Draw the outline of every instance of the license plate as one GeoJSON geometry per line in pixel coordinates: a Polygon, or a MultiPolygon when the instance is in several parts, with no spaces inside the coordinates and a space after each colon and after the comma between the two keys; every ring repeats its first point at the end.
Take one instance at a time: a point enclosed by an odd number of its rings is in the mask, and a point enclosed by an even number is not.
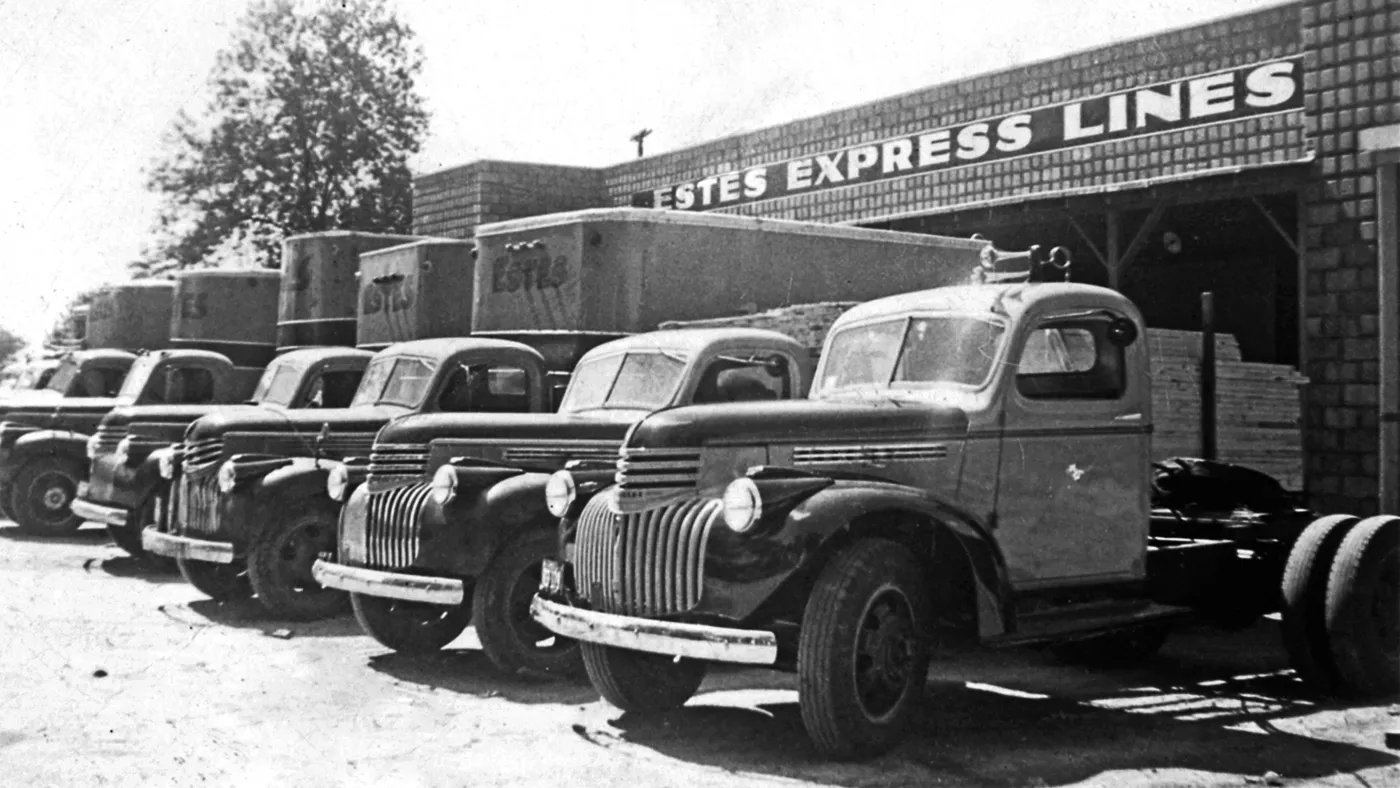
{"type": "Polygon", "coordinates": [[[564,565],[555,560],[545,559],[542,564],[540,589],[552,594],[562,594],[564,590],[564,565]]]}

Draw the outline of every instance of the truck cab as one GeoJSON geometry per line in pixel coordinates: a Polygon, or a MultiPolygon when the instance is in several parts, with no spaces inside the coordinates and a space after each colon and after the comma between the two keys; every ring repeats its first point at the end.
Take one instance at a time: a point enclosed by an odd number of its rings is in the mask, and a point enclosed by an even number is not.
{"type": "Polygon", "coordinates": [[[207,351],[182,349],[145,352],[136,357],[116,391],[107,386],[95,396],[84,390],[84,395],[11,406],[0,425],[0,490],[9,494],[6,507],[22,530],[36,534],[64,534],[79,528],[83,520],[71,511],[71,504],[88,473],[87,443],[104,417],[115,408],[131,406],[229,404],[246,400],[254,383],[224,355],[207,351]]]}
{"type": "Polygon", "coordinates": [[[781,333],[759,329],[729,328],[659,331],[618,339],[594,348],[577,364],[557,413],[548,415],[424,414],[395,420],[379,432],[366,469],[346,467],[332,476],[332,486],[346,501],[340,520],[336,558],[317,561],[312,572],[323,585],[348,591],[361,626],[381,643],[400,652],[432,651],[448,644],[473,620],[485,653],[501,670],[565,671],[578,663],[577,643],[552,636],[529,620],[528,609],[542,559],[556,553],[556,521],[545,506],[544,490],[552,472],[576,462],[610,475],[617,449],[630,428],[650,413],[702,402],[787,399],[804,394],[810,381],[809,354],[803,346],[781,333]]]}
{"type": "MultiPolygon", "coordinates": [[[[159,467],[171,444],[180,442],[188,425],[207,414],[230,406],[209,403],[118,406],[107,414],[87,443],[90,480],[81,486],[71,511],[81,519],[103,523],[119,545],[134,555],[142,555],[141,529],[156,519],[159,508],[169,500],[169,483],[160,476],[159,467]]],[[[281,355],[266,368],[247,403],[266,411],[347,407],[372,354],[362,350],[329,347],[295,350],[281,355]]]]}
{"type": "MultiPolygon", "coordinates": [[[[578,354],[552,353],[550,359],[525,342],[478,336],[418,340],[391,345],[373,356],[348,407],[327,409],[223,411],[197,420],[187,429],[181,450],[167,462],[175,497],[167,518],[143,531],[145,550],[177,559],[185,579],[215,600],[253,594],[277,616],[307,619],[330,615],[344,606],[344,593],[322,588],[311,576],[311,564],[321,551],[333,549],[340,503],[327,496],[327,476],[342,461],[369,456],[376,431],[394,419],[432,413],[461,419],[465,413],[542,413],[554,408],[549,382],[572,369],[578,354]]],[[[558,346],[560,337],[544,331],[532,340],[545,347],[558,346]]]]}

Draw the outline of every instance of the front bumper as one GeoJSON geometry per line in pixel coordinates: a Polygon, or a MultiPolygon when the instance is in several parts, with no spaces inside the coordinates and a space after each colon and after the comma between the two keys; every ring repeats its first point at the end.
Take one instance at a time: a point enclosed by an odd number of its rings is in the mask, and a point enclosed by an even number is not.
{"type": "Polygon", "coordinates": [[[611,614],[587,610],[536,595],[531,603],[531,615],[537,622],[556,633],[576,640],[646,652],[703,660],[771,666],[777,661],[778,649],[776,636],[772,632],[676,622],[611,614]]]}
{"type": "Polygon", "coordinates": [[[75,499],[70,503],[71,512],[86,521],[96,522],[111,526],[124,527],[128,524],[129,509],[104,505],[80,497],[75,499]]]}
{"type": "Polygon", "coordinates": [[[142,546],[147,552],[174,558],[224,564],[233,564],[235,559],[234,545],[230,543],[198,539],[170,534],[149,527],[142,530],[142,546]]]}
{"type": "Polygon", "coordinates": [[[366,595],[449,606],[461,605],[465,598],[465,588],[463,582],[455,579],[388,572],[318,560],[312,567],[313,578],[323,586],[366,595]]]}

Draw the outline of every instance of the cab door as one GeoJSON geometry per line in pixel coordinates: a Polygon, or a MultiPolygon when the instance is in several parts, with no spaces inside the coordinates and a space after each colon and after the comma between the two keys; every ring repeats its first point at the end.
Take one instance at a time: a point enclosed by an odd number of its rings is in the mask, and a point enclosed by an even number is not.
{"type": "Polygon", "coordinates": [[[1144,342],[1124,343],[1121,319],[1105,313],[1047,316],[1036,321],[1013,349],[1005,387],[995,527],[1007,563],[1009,579],[1016,590],[1144,578],[1147,535],[1150,421],[1144,342]]]}

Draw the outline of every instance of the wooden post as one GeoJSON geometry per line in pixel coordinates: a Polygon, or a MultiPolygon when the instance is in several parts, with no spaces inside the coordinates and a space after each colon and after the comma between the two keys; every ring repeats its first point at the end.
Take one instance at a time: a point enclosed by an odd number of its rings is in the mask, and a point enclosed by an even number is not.
{"type": "Polygon", "coordinates": [[[1203,292],[1201,296],[1202,318],[1202,336],[1200,382],[1201,455],[1204,460],[1217,460],[1216,411],[1215,311],[1212,292],[1203,292]]]}

